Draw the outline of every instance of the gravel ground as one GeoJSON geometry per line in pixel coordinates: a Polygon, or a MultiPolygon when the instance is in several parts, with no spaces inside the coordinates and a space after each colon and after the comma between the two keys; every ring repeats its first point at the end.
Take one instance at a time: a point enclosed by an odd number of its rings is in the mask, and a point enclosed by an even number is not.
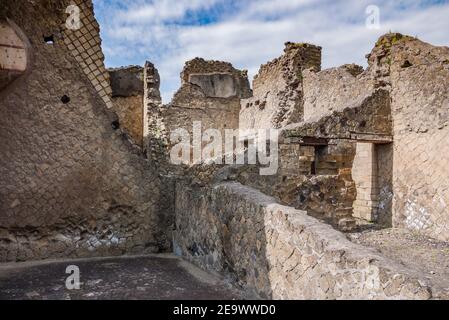
{"type": "Polygon", "coordinates": [[[421,273],[434,285],[445,288],[449,288],[449,243],[436,240],[430,238],[407,230],[399,229],[384,229],[382,230],[374,230],[348,234],[348,238],[352,241],[359,244],[377,249],[385,256],[399,262],[404,265],[421,273]]]}

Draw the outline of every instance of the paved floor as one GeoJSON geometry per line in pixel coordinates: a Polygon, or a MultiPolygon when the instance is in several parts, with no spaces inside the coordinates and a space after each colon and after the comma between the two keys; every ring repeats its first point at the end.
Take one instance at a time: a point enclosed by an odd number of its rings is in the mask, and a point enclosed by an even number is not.
{"type": "Polygon", "coordinates": [[[158,255],[156,256],[108,258],[47,262],[37,262],[13,264],[0,264],[0,300],[30,299],[38,300],[45,299],[59,300],[64,299],[138,299],[161,300],[170,299],[205,300],[240,299],[240,294],[218,278],[209,274],[178,258],[170,255],[158,255]],[[71,265],[79,266],[80,274],[80,290],[67,290],[66,285],[66,279],[71,275],[66,273],[66,268],[71,265]]]}

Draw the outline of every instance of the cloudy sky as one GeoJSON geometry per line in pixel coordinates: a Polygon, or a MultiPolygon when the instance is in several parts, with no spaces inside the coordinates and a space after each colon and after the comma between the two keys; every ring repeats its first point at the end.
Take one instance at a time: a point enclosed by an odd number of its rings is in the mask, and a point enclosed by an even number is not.
{"type": "Polygon", "coordinates": [[[281,55],[286,41],[299,42],[309,42],[323,47],[323,69],[347,63],[356,63],[366,66],[365,55],[370,52],[372,47],[379,36],[389,31],[405,33],[434,44],[449,46],[449,0],[94,0],[96,15],[100,23],[107,67],[116,67],[136,64],[143,65],[146,60],[152,61],[160,71],[162,83],[161,88],[164,102],[169,102],[173,94],[180,86],[179,74],[185,62],[195,57],[209,59],[230,61],[236,68],[249,70],[250,80],[257,72],[260,65],[281,55]],[[380,29],[367,28],[366,23],[373,11],[367,14],[367,8],[373,5],[378,6],[380,14],[380,29]]]}

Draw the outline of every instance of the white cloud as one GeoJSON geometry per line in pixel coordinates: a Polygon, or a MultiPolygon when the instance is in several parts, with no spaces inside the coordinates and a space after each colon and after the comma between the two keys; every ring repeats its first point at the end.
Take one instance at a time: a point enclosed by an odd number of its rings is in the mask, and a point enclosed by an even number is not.
{"type": "Polygon", "coordinates": [[[436,6],[423,6],[423,1],[415,0],[388,1],[350,0],[343,1],[325,0],[252,0],[236,2],[229,0],[160,0],[149,2],[144,0],[128,1],[123,8],[107,14],[118,17],[102,24],[102,34],[105,39],[106,57],[126,65],[128,60],[142,62],[146,59],[154,62],[160,71],[162,82],[162,92],[165,103],[169,101],[173,93],[179,87],[179,75],[185,62],[197,56],[212,59],[229,61],[239,68],[248,69],[251,77],[256,73],[260,65],[282,54],[284,42],[289,41],[314,43],[323,47],[323,67],[330,67],[353,62],[365,65],[365,54],[369,52],[380,35],[390,30],[418,36],[425,41],[446,46],[449,42],[449,3],[436,6]],[[218,21],[204,25],[187,25],[183,24],[186,13],[212,8],[219,5],[223,12],[218,12],[218,21]],[[381,30],[371,30],[365,27],[366,7],[373,3],[379,5],[381,16],[381,30]],[[225,10],[230,2],[238,8],[229,12],[225,10]]]}
{"type": "Polygon", "coordinates": [[[133,24],[140,23],[148,23],[152,24],[170,20],[183,18],[188,11],[193,11],[201,9],[206,9],[211,7],[220,0],[175,0],[177,1],[169,0],[156,0],[149,3],[140,3],[140,1],[131,6],[126,10],[119,11],[117,18],[119,21],[133,24]]]}

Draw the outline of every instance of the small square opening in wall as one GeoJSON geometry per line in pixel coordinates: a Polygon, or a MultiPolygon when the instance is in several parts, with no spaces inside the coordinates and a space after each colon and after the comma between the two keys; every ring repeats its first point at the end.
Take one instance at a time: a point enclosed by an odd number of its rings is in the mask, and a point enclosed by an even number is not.
{"type": "Polygon", "coordinates": [[[47,44],[52,45],[56,42],[55,41],[53,33],[52,35],[46,36],[45,35],[43,36],[44,42],[47,44]]]}
{"type": "Polygon", "coordinates": [[[114,120],[111,124],[111,126],[113,130],[117,130],[120,129],[120,123],[117,119],[115,122],[114,120]]]}
{"type": "Polygon", "coordinates": [[[64,104],[68,104],[70,101],[70,97],[66,96],[68,95],[63,95],[61,98],[61,102],[64,104]]]}

